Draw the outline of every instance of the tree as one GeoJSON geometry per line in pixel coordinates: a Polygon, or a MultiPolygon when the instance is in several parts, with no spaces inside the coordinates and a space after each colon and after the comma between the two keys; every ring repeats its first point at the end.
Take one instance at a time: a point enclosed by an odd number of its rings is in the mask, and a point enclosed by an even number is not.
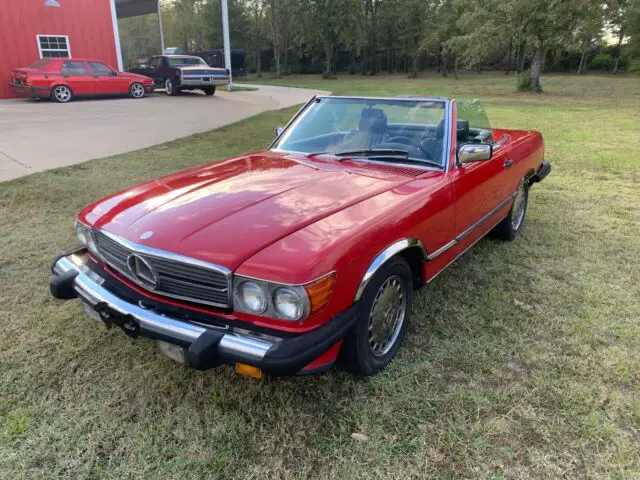
{"type": "Polygon", "coordinates": [[[358,0],[305,0],[300,3],[298,11],[300,15],[297,36],[299,45],[303,48],[319,48],[324,50],[325,62],[325,77],[333,77],[335,73],[335,55],[339,46],[350,48],[357,44],[361,36],[360,5],[358,0]]]}
{"type": "Polygon", "coordinates": [[[578,75],[585,73],[586,69],[586,54],[593,46],[594,41],[602,36],[602,30],[604,26],[605,17],[604,13],[605,9],[605,5],[598,0],[583,0],[578,7],[580,10],[576,24],[574,35],[577,45],[581,53],[580,63],[577,72],[578,75]]]}

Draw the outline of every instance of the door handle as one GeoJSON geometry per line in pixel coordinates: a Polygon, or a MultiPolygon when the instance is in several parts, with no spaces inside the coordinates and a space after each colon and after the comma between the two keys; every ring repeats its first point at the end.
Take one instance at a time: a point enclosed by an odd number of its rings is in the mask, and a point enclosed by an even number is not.
{"type": "Polygon", "coordinates": [[[513,160],[509,159],[505,161],[503,165],[503,169],[504,167],[505,169],[511,167],[513,164],[514,163],[513,160]]]}

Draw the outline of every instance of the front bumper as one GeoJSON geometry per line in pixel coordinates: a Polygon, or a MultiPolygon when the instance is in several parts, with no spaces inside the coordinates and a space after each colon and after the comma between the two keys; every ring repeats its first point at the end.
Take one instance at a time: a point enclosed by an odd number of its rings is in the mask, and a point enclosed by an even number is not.
{"type": "Polygon", "coordinates": [[[50,285],[53,296],[62,299],[78,298],[100,315],[107,326],[115,325],[131,336],[142,336],[170,343],[184,349],[186,363],[201,371],[223,364],[242,363],[252,365],[271,375],[294,375],[342,339],[358,319],[358,308],[357,304],[333,318],[322,326],[308,333],[284,338],[252,332],[231,327],[219,328],[189,321],[158,312],[143,302],[134,303],[117,295],[106,285],[106,275],[91,268],[85,249],[58,258],[52,266],[53,278],[50,285]]]}

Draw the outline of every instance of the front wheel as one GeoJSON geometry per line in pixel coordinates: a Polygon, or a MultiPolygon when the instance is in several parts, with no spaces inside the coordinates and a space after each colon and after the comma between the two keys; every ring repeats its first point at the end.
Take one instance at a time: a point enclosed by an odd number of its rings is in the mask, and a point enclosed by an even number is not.
{"type": "Polygon", "coordinates": [[[210,86],[212,87],[205,87],[203,90],[205,94],[205,95],[210,96],[214,95],[216,90],[216,87],[214,86],[210,86]]]}
{"type": "Polygon", "coordinates": [[[402,257],[396,257],[380,268],[374,275],[367,286],[361,299],[360,318],[350,333],[345,337],[341,353],[341,362],[345,369],[356,375],[370,376],[379,372],[393,360],[404,338],[411,313],[412,291],[412,276],[410,267],[402,257]]]}
{"type": "Polygon", "coordinates": [[[145,95],[145,91],[144,87],[141,83],[135,82],[130,86],[130,88],[129,93],[132,98],[143,98],[145,95]]]}
{"type": "Polygon", "coordinates": [[[510,210],[508,214],[493,230],[493,235],[503,240],[509,241],[513,240],[520,234],[524,227],[526,213],[528,202],[528,184],[524,181],[517,190],[510,210]]]}
{"type": "Polygon", "coordinates": [[[58,85],[52,89],[51,94],[51,99],[56,102],[61,103],[66,103],[70,101],[73,96],[70,88],[64,85],[58,85]]]}
{"type": "Polygon", "coordinates": [[[167,78],[165,81],[165,90],[166,94],[170,96],[174,96],[178,94],[180,90],[176,87],[174,82],[171,78],[167,78]]]}

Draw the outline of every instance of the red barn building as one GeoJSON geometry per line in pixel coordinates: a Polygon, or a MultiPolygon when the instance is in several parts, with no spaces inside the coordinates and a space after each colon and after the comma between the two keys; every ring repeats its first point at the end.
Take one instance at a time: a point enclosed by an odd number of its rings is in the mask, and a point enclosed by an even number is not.
{"type": "Polygon", "coordinates": [[[96,58],[122,70],[122,61],[117,18],[157,12],[158,0],[0,0],[0,98],[10,98],[15,97],[9,86],[10,73],[13,68],[27,66],[40,58],[55,57],[63,57],[96,58]]]}

